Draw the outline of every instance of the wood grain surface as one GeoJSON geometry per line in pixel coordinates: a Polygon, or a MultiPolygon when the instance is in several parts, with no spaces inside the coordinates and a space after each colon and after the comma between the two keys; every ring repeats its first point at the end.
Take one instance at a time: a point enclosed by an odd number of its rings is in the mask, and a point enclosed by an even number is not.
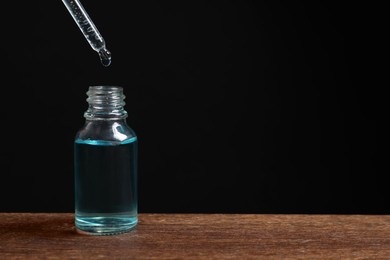
{"type": "Polygon", "coordinates": [[[56,213],[52,214],[36,213],[0,213],[0,259],[209,259],[390,259],[390,216],[370,215],[267,215],[245,214],[140,214],[138,227],[129,233],[113,236],[94,236],[78,234],[75,230],[73,221],[74,215],[70,213],[56,213]]]}

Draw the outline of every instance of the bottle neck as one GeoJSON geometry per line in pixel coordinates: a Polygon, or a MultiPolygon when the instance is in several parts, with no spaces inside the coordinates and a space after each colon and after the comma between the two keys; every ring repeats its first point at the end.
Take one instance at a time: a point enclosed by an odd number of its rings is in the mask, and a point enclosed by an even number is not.
{"type": "Polygon", "coordinates": [[[88,97],[87,101],[89,105],[87,110],[84,114],[84,117],[88,120],[119,120],[127,118],[127,113],[124,108],[125,102],[124,103],[125,96],[121,87],[111,86],[90,86],[87,92],[88,97]]]}

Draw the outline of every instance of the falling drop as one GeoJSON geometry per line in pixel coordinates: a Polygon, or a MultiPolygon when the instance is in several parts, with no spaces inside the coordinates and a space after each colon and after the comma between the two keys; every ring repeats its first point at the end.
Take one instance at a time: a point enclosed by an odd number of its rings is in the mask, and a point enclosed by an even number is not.
{"type": "Polygon", "coordinates": [[[111,63],[111,55],[110,51],[109,51],[105,48],[104,48],[99,51],[99,53],[100,59],[103,66],[108,67],[111,63]]]}

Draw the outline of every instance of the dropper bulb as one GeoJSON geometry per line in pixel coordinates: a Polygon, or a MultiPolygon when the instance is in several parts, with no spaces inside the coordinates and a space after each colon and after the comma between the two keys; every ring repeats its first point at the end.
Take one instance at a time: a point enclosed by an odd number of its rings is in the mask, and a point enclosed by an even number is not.
{"type": "Polygon", "coordinates": [[[103,66],[108,67],[111,63],[111,52],[109,51],[105,48],[103,50],[102,48],[99,52],[100,59],[103,66]]]}

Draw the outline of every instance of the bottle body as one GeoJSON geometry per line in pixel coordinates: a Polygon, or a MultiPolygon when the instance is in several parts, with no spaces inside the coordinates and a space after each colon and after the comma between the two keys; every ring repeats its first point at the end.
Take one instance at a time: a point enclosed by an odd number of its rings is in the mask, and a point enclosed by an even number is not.
{"type": "MultiPolygon", "coordinates": [[[[138,151],[137,137],[132,129],[127,125],[126,118],[127,114],[124,110],[119,113],[112,114],[112,106],[103,108],[107,113],[101,110],[101,104],[95,100],[90,101],[90,108],[92,104],[98,110],[90,109],[85,113],[86,121],[84,126],[77,132],[74,143],[75,190],[75,223],[77,230],[85,233],[97,235],[112,235],[126,232],[134,228],[138,222],[137,174],[137,155],[138,151]]],[[[99,97],[100,101],[108,103],[117,101],[109,100],[112,88],[108,92],[103,87],[98,92],[103,96],[109,96],[107,102],[107,97],[99,97]]]]}

